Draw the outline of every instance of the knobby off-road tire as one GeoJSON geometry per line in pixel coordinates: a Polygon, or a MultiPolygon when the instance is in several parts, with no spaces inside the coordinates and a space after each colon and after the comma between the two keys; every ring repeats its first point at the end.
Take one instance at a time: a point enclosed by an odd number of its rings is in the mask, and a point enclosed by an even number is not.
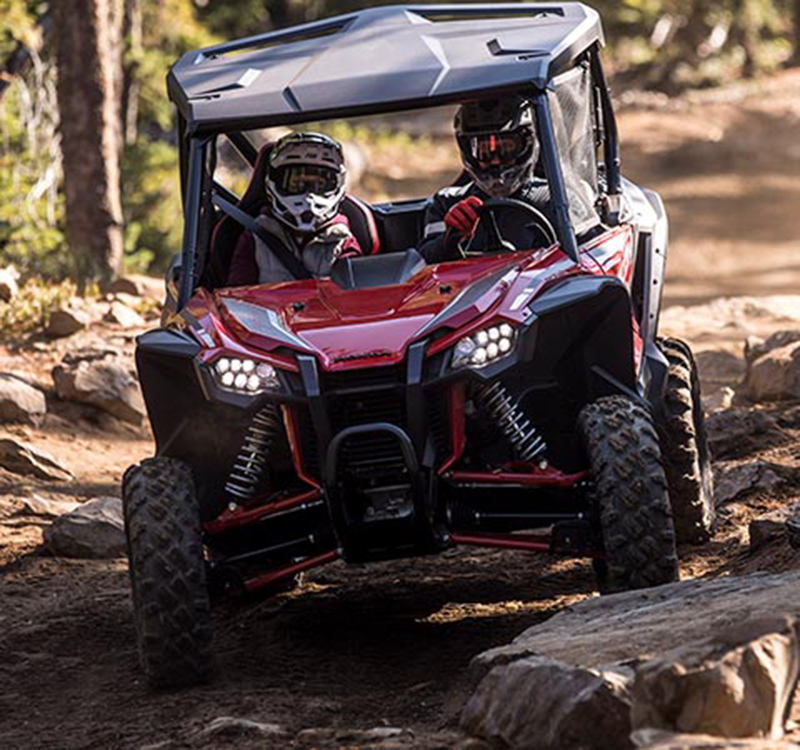
{"type": "Polygon", "coordinates": [[[595,566],[602,591],[619,591],[654,586],[678,580],[679,575],[675,535],[657,434],[648,409],[626,397],[614,396],[599,399],[587,405],[580,413],[578,423],[586,449],[592,486],[591,497],[597,516],[606,557],[605,562],[595,566]]]}
{"type": "Polygon", "coordinates": [[[669,364],[664,406],[665,421],[661,429],[663,456],[678,543],[698,544],[709,540],[714,531],[716,520],[712,468],[704,421],[699,379],[695,362],[688,345],[677,339],[662,339],[658,342],[669,364]]]}
{"type": "Polygon", "coordinates": [[[210,601],[206,581],[200,520],[192,471],[186,464],[176,459],[156,457],[128,469],[123,479],[123,501],[134,615],[140,660],[150,686],[154,688],[173,688],[187,686],[208,680],[212,673],[212,631],[210,601]]]}

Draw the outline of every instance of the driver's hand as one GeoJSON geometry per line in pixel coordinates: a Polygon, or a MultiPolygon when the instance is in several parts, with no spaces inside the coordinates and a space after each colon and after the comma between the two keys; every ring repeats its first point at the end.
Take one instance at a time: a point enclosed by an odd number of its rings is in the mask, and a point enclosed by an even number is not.
{"type": "Polygon", "coordinates": [[[483,205],[483,201],[478,196],[469,196],[456,204],[447,212],[444,219],[446,226],[453,230],[462,236],[470,236],[474,233],[479,217],[475,210],[483,205]]]}

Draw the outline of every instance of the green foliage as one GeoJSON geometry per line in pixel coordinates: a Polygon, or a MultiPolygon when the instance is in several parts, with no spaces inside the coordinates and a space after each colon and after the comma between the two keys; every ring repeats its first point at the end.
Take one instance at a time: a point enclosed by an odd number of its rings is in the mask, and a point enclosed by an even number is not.
{"type": "Polygon", "coordinates": [[[39,3],[32,3],[25,0],[0,0],[0,59],[5,59],[16,47],[19,42],[29,45],[33,42],[35,31],[35,6],[39,3]]]}
{"type": "Polygon", "coordinates": [[[71,265],[63,235],[64,201],[59,188],[61,178],[58,145],[56,137],[57,115],[55,99],[53,68],[36,58],[32,72],[17,81],[6,93],[0,104],[0,264],[12,263],[26,276],[40,274],[60,280],[70,274],[71,265]]]}
{"type": "Polygon", "coordinates": [[[35,277],[27,281],[9,303],[0,303],[0,334],[5,338],[17,337],[46,327],[51,313],[68,303],[76,294],[76,285],[71,281],[55,284],[43,281],[41,278],[35,277]]]}
{"type": "Polygon", "coordinates": [[[130,272],[161,272],[165,269],[171,257],[180,250],[182,231],[182,216],[177,149],[166,142],[153,140],[140,136],[135,145],[126,149],[123,167],[125,186],[124,198],[126,225],[126,239],[125,271],[130,272]]]}

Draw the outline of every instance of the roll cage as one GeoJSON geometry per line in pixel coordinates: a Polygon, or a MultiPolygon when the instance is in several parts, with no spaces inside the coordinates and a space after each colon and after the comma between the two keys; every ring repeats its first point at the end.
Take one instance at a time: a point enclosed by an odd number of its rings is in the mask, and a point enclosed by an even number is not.
{"type": "Polygon", "coordinates": [[[592,131],[577,134],[590,142],[594,194],[590,195],[603,222],[612,225],[617,222],[621,187],[617,130],[611,101],[600,58],[602,31],[596,12],[580,3],[542,4],[518,3],[422,6],[393,6],[371,9],[187,53],[168,73],[168,92],[177,108],[184,224],[177,306],[179,311],[191,297],[206,264],[212,229],[218,218],[215,196],[236,204],[238,197],[214,179],[217,139],[224,136],[252,168],[258,152],[245,130],[423,108],[512,93],[526,95],[533,103],[541,149],[541,167],[549,185],[551,205],[560,247],[570,258],[577,259],[576,221],[569,202],[578,195],[567,182],[578,168],[587,171],[586,157],[573,154],[573,124],[581,113],[592,131]],[[588,85],[586,112],[572,106],[559,107],[558,84],[574,70],[582,70],[588,85]],[[359,77],[341,66],[341,57],[356,54],[362,61],[359,77]],[[305,61],[304,81],[286,76],[285,68],[298,61],[305,61]],[[334,107],[325,91],[342,89],[342,96],[334,107]],[[475,59],[476,37],[486,41],[482,58],[475,59]],[[380,58],[365,56],[380,36],[380,58]],[[395,82],[401,91],[397,96],[386,83],[395,82]],[[320,61],[316,74],[308,61],[320,61]],[[396,56],[398,68],[385,67],[396,56]],[[598,151],[603,161],[594,163],[598,151]]]}

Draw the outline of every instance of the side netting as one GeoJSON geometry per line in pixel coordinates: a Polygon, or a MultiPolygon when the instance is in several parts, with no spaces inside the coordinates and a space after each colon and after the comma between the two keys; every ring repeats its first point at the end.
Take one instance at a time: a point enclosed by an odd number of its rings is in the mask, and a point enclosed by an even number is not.
{"type": "Polygon", "coordinates": [[[582,65],[554,79],[554,90],[548,94],[550,107],[561,165],[568,197],[572,224],[578,235],[599,222],[596,206],[598,198],[598,179],[591,75],[588,65],[582,65]]]}

